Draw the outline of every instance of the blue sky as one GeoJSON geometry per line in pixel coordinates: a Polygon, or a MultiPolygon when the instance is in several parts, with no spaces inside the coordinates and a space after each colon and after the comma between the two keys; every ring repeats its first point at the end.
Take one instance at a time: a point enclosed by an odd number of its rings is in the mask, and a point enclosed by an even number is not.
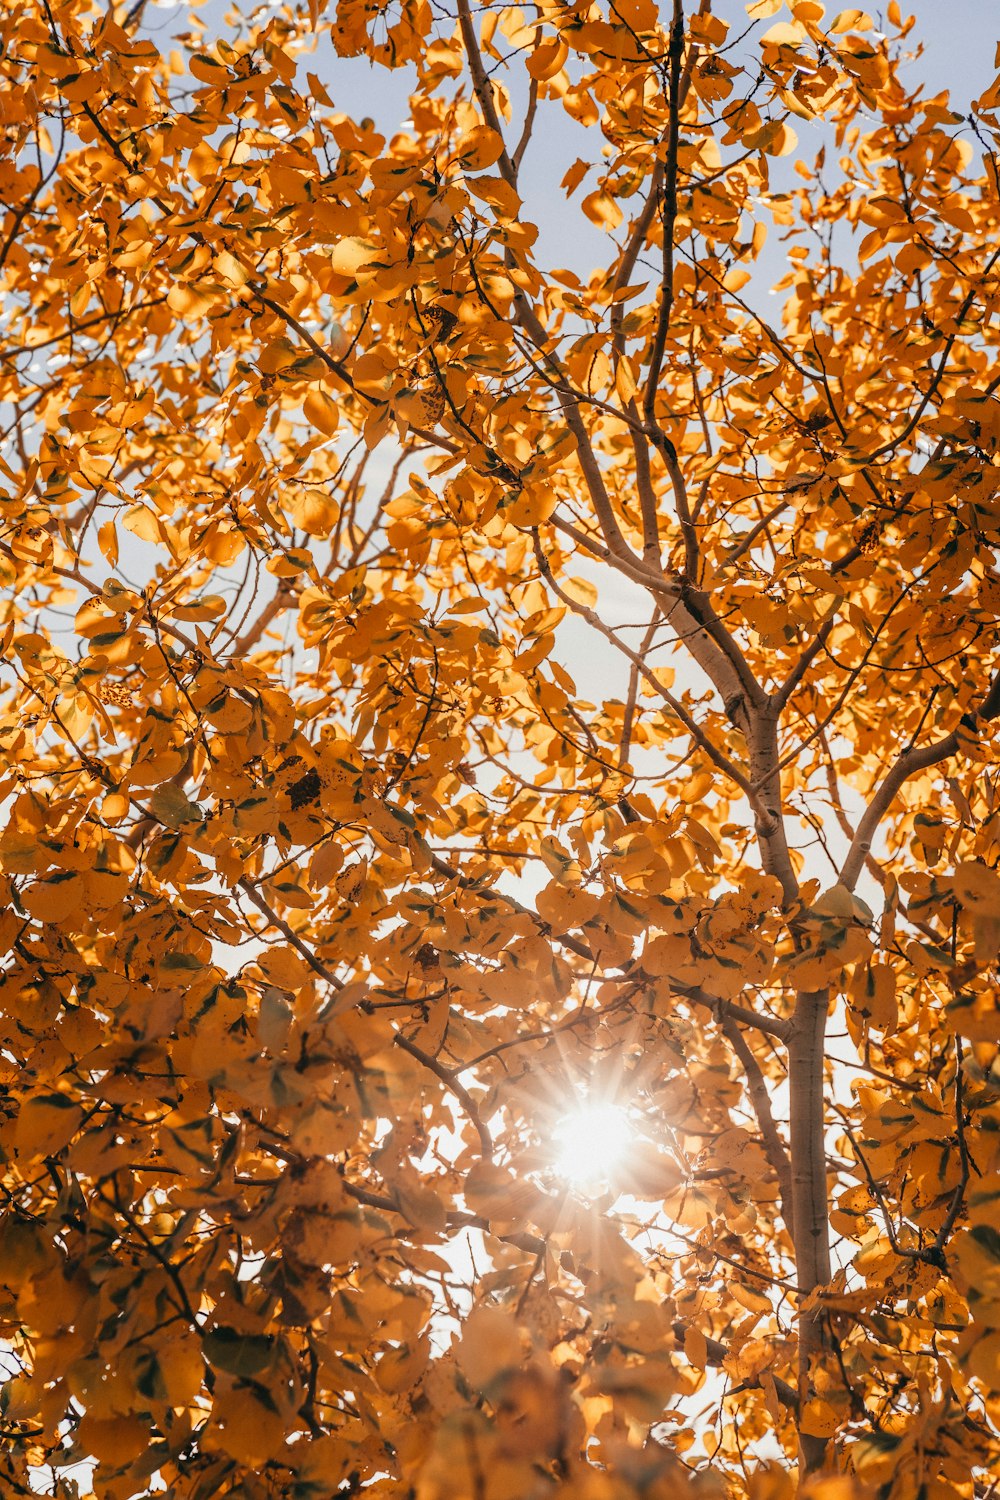
{"type": "MultiPolygon", "coordinates": [[[[539,115],[539,125],[520,174],[526,216],[539,226],[538,259],[542,266],[567,265],[582,275],[611,258],[612,251],[603,232],[591,228],[576,206],[587,187],[579,189],[572,204],[567,204],[559,183],[576,157],[599,157],[600,145],[556,107],[539,115]]],[[[965,113],[970,100],[985,90],[995,76],[994,56],[1000,36],[1000,0],[900,0],[903,13],[917,16],[907,44],[923,43],[923,55],[906,66],[908,83],[923,83],[928,94],[950,89],[953,109],[965,113]]],[[[408,116],[408,70],[390,72],[361,58],[338,59],[327,44],[321,46],[314,68],[325,81],[338,108],[355,117],[372,116],[383,133],[390,137],[408,116]]],[[[155,35],[162,49],[169,34],[182,25],[187,5],[147,9],[144,30],[155,35]]],[[[749,25],[743,0],[715,0],[712,11],[730,24],[730,39],[736,38],[749,25]]],[[[209,0],[198,8],[209,38],[225,28],[222,17],[230,8],[226,0],[209,0]]],[[[796,121],[800,155],[809,160],[821,142],[811,139],[805,122],[796,121]]],[[[763,267],[775,279],[782,274],[781,256],[772,250],[763,267]]],[[[775,164],[774,185],[791,178],[791,159],[775,164]]],[[[885,7],[875,3],[868,8],[877,25],[885,7]]],[[[835,0],[826,7],[830,18],[843,7],[835,0]]],[[[252,10],[251,0],[235,0],[238,8],[252,10]]],[[[686,12],[695,9],[695,0],[686,0],[686,12]]],[[[756,26],[757,33],[774,23],[767,21],[756,26]]]]}
{"type": "MultiPolygon", "coordinates": [[[[1000,37],[1000,0],[900,0],[903,13],[917,16],[908,44],[924,43],[924,55],[906,66],[909,80],[923,83],[930,94],[950,88],[953,108],[965,113],[970,100],[983,91],[995,76],[994,56],[1000,37]]],[[[563,202],[559,184],[568,166],[579,156],[597,155],[585,132],[556,108],[539,117],[541,126],[524,162],[522,181],[528,214],[539,223],[546,262],[577,257],[590,244],[600,260],[604,237],[578,233],[579,214],[571,211],[566,220],[573,224],[573,242],[569,245],[554,211],[553,195],[563,202]]],[[[325,81],[338,108],[355,117],[372,116],[383,133],[390,136],[408,116],[408,70],[389,71],[362,58],[335,58],[328,44],[321,44],[315,69],[325,81]]],[[[154,0],[145,13],[143,28],[164,50],[172,33],[186,25],[187,0],[168,0],[158,6],[154,0]]],[[[207,0],[196,7],[206,29],[206,39],[227,31],[223,17],[230,9],[229,0],[207,0]]],[[[731,40],[748,26],[744,0],[714,0],[713,12],[729,23],[731,40]]],[[[810,157],[814,148],[801,122],[797,122],[801,154],[810,157]]],[[[868,8],[877,25],[885,7],[877,3],[868,8]]],[[[249,13],[254,7],[252,0],[235,0],[235,7],[249,13]]],[[[835,0],[826,7],[830,18],[843,7],[835,0]]],[[[686,0],[685,11],[693,11],[696,0],[686,0]]],[[[773,22],[757,23],[758,33],[773,22]]],[[[327,0],[331,10],[337,0],[327,0]]]]}

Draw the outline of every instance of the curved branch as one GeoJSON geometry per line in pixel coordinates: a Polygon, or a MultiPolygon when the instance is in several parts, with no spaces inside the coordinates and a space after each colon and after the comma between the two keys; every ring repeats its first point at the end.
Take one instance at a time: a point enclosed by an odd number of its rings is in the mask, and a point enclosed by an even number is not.
{"type": "Polygon", "coordinates": [[[778,1179],[782,1212],[787,1226],[792,1224],[792,1196],[791,1171],[787,1148],[777,1128],[764,1075],[757,1059],[733,1018],[729,1016],[722,1019],[722,1029],[744,1069],[754,1112],[760,1131],[765,1154],[778,1179]]]}
{"type": "Polygon", "coordinates": [[[673,304],[674,256],[674,233],[678,208],[677,189],[677,172],[679,137],[679,116],[681,104],[681,73],[684,45],[684,24],[682,0],[673,0],[673,12],[668,41],[669,95],[669,114],[665,170],[663,176],[662,269],[659,312],[650,356],[643,410],[646,422],[655,423],[655,405],[673,304]]]}
{"type": "Polygon", "coordinates": [[[488,1128],[482,1119],[477,1106],[468,1091],[459,1081],[453,1071],[401,1033],[397,1032],[394,1043],[429,1070],[454,1094],[465,1110],[479,1137],[483,1158],[492,1162],[494,1152],[493,1141],[488,1128]]]}
{"type": "MultiPolygon", "coordinates": [[[[910,777],[956,754],[960,747],[960,739],[956,730],[929,744],[921,747],[911,745],[900,756],[879,785],[858,824],[857,831],[841,870],[840,883],[853,892],[880,824],[901,788],[910,777]]],[[[960,726],[976,735],[980,723],[993,721],[1000,716],[1000,670],[998,670],[978,709],[966,714],[960,726]]]]}

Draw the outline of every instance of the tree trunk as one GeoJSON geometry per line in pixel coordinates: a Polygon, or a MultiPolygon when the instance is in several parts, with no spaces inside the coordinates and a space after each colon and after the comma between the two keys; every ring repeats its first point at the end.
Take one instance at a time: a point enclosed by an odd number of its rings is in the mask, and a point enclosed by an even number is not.
{"type": "MultiPolygon", "coordinates": [[[[792,1204],[792,1230],[798,1285],[803,1298],[831,1278],[825,1135],[824,1043],[829,994],[825,991],[800,993],[797,1000],[788,1051],[792,1204]]],[[[825,1339],[822,1313],[815,1311],[799,1313],[799,1361],[798,1372],[800,1416],[813,1392],[810,1362],[823,1351],[825,1339]]],[[[822,1466],[827,1446],[826,1440],[800,1432],[800,1460],[803,1472],[811,1472],[822,1466]]]]}

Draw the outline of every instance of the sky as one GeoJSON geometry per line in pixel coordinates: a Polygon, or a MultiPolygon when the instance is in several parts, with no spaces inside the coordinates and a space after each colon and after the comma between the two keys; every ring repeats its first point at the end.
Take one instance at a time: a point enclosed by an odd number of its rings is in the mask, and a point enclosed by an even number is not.
{"type": "MultiPolygon", "coordinates": [[[[995,76],[994,56],[1000,36],[1000,0],[899,0],[903,14],[917,17],[908,43],[924,43],[924,55],[908,65],[910,78],[924,82],[930,95],[949,87],[954,108],[964,113],[970,100],[983,91],[995,76]]],[[[577,211],[571,213],[572,237],[569,241],[553,210],[553,194],[562,197],[561,180],[576,157],[598,155],[600,147],[588,141],[587,133],[560,110],[550,109],[525,158],[520,178],[526,218],[539,224],[538,260],[542,266],[568,266],[581,275],[610,258],[605,234],[587,224],[577,211]]],[[[322,42],[314,68],[328,87],[337,108],[356,118],[371,116],[388,139],[408,117],[409,70],[389,71],[362,58],[336,58],[326,40],[322,42]]],[[[189,0],[154,0],[146,9],[142,28],[163,50],[170,35],[184,24],[189,0]]],[[[712,12],[730,24],[729,40],[739,37],[748,25],[744,0],[714,0],[712,12]]],[[[232,0],[206,0],[197,7],[209,39],[226,31],[224,19],[232,0]]],[[[804,121],[796,121],[802,155],[810,158],[815,149],[804,121]]],[[[868,7],[877,27],[885,7],[877,2],[868,7]]],[[[791,159],[775,165],[778,172],[791,173],[791,159]]],[[[234,0],[239,10],[251,11],[251,0],[234,0]]],[[[834,0],[826,8],[833,17],[842,7],[834,0]]],[[[695,10],[695,0],[686,0],[685,12],[695,10]]],[[[774,21],[756,24],[757,35],[774,21]]],[[[587,191],[579,189],[574,204],[587,191]]],[[[775,258],[776,276],[782,274],[775,258]]]]}
{"type": "MultiPolygon", "coordinates": [[[[600,159],[600,132],[581,128],[558,107],[539,112],[540,125],[525,157],[520,180],[526,218],[540,226],[535,258],[542,269],[567,266],[585,278],[593,268],[608,264],[615,252],[607,234],[588,223],[578,206],[586,185],[568,203],[559,184],[575,158],[600,159]]],[[[906,64],[906,80],[914,87],[922,83],[928,98],[950,88],[952,109],[965,114],[971,99],[982,93],[995,77],[994,56],[1000,36],[1000,0],[900,0],[903,13],[917,18],[906,44],[915,51],[922,43],[922,54],[906,64]]],[[[387,140],[408,121],[410,70],[389,71],[362,58],[338,58],[325,37],[321,39],[315,59],[302,62],[322,78],[337,108],[356,118],[371,116],[387,140]]],[[[593,700],[623,696],[622,658],[590,630],[571,617],[559,631],[558,659],[593,700]]],[[[619,576],[601,577],[601,614],[605,623],[617,629],[643,618],[649,601],[619,576]]],[[[166,51],[171,36],[188,25],[189,0],[152,0],[143,16],[142,27],[166,51]]],[[[785,248],[773,234],[763,252],[752,286],[746,292],[763,315],[768,315],[767,290],[786,272],[785,248]]],[[[713,0],[713,13],[729,23],[734,61],[747,49],[738,40],[749,26],[744,0],[713,0]]],[[[208,43],[228,30],[225,19],[234,0],[205,0],[197,6],[208,43]]],[[[809,162],[824,140],[824,128],[797,119],[798,155],[809,162]]],[[[793,156],[771,161],[772,187],[781,188],[797,183],[793,156]]],[[[878,28],[887,0],[876,0],[869,10],[878,28]]],[[[748,41],[785,15],[781,10],[772,19],[755,25],[748,41]]],[[[235,0],[237,8],[249,14],[256,0],[235,0]]],[[[826,7],[830,18],[842,7],[834,0],[826,7]]],[[[685,0],[685,13],[695,10],[696,0],[685,0]]],[[[781,294],[776,294],[773,308],[776,322],[781,294]]]]}
{"type": "MultiPolygon", "coordinates": [[[[579,208],[580,199],[595,185],[592,173],[567,201],[560,182],[576,159],[599,160],[602,139],[597,128],[584,129],[557,106],[540,110],[535,133],[523,161],[519,181],[525,219],[539,227],[534,259],[542,270],[566,267],[585,279],[595,268],[609,264],[615,252],[606,232],[590,224],[579,208]]],[[[913,87],[922,84],[928,97],[950,89],[952,109],[964,114],[970,103],[994,80],[1000,34],[1000,0],[899,0],[903,14],[917,18],[906,45],[923,53],[905,65],[904,76],[913,87]]],[[[407,125],[412,69],[387,70],[363,57],[338,58],[326,34],[320,38],[315,57],[300,64],[319,74],[338,109],[355,118],[371,117],[387,140],[407,125]]],[[[200,17],[208,43],[229,31],[225,18],[235,9],[250,15],[258,0],[153,0],[142,17],[141,28],[165,51],[174,32],[186,29],[191,11],[200,17]]],[[[753,57],[753,38],[789,13],[784,9],[765,22],[749,23],[744,0],[713,0],[712,13],[729,23],[730,61],[753,57]]],[[[793,123],[800,140],[795,154],[770,161],[772,190],[802,184],[793,171],[796,155],[809,163],[831,133],[823,126],[796,119],[793,123]]],[[[787,269],[784,246],[772,233],[760,258],[753,284],[745,293],[761,313],[767,313],[760,300],[787,269]]],[[[882,24],[887,0],[877,0],[867,8],[877,28],[882,24]]],[[[829,0],[826,17],[831,18],[842,8],[838,0],[829,0]]],[[[685,14],[695,11],[697,0],[685,0],[685,14]]],[[[510,140],[515,141],[520,126],[516,113],[510,140]]],[[[325,0],[327,14],[335,9],[337,0],[325,0]]],[[[981,153],[969,131],[977,161],[981,153]]],[[[664,10],[669,0],[658,0],[664,10]]]]}
{"type": "MultiPolygon", "coordinates": [[[[924,83],[929,95],[950,88],[953,108],[964,114],[971,99],[981,93],[995,77],[994,57],[1000,37],[1000,0],[899,0],[903,14],[917,17],[908,44],[924,43],[924,54],[907,66],[910,79],[924,83]]],[[[549,110],[525,157],[520,180],[526,218],[539,225],[538,260],[542,266],[568,266],[582,276],[609,258],[606,234],[588,225],[579,212],[571,212],[572,238],[568,239],[553,210],[553,194],[562,197],[561,180],[575,158],[597,156],[599,151],[582,128],[557,109],[549,110]]],[[[357,118],[371,116],[388,139],[408,117],[409,70],[389,71],[362,58],[338,58],[324,41],[318,54],[319,72],[339,109],[357,118]]],[[[157,7],[154,2],[146,11],[144,31],[156,35],[160,46],[188,9],[184,0],[168,0],[157,7]]],[[[713,0],[712,13],[729,23],[731,43],[749,27],[744,0],[713,0]]],[[[231,0],[207,0],[198,7],[209,37],[224,30],[223,18],[231,0]]],[[[810,142],[806,122],[794,122],[800,137],[800,154],[810,159],[820,142],[810,142]]],[[[792,157],[773,166],[791,182],[792,157]]],[[[885,6],[877,2],[867,8],[878,27],[885,6]]],[[[755,24],[756,35],[788,14],[780,11],[772,20],[755,24]]],[[[843,7],[834,0],[826,8],[832,18],[843,7]]],[[[239,9],[251,10],[250,0],[234,0],[239,9]]],[[[695,0],[685,0],[685,13],[695,10],[695,0]]],[[[577,191],[573,206],[587,190],[585,186],[577,191]]],[[[776,276],[782,275],[777,257],[773,261],[776,276]]],[[[765,269],[773,263],[768,254],[765,269]]]]}
{"type": "MultiPolygon", "coordinates": [[[[596,266],[607,265],[615,253],[606,233],[590,225],[577,206],[586,186],[567,204],[559,183],[576,157],[599,158],[601,138],[597,130],[583,130],[559,108],[539,113],[543,121],[525,157],[520,180],[526,218],[540,226],[536,260],[543,269],[565,265],[584,277],[596,266]]],[[[917,18],[906,44],[914,50],[922,43],[923,53],[905,66],[910,85],[922,84],[928,97],[950,88],[952,109],[965,114],[971,99],[982,93],[995,77],[994,56],[1000,36],[1000,0],[900,0],[903,13],[917,18]]],[[[356,118],[371,116],[387,139],[405,125],[409,111],[408,92],[411,80],[408,69],[389,71],[362,58],[339,59],[324,38],[314,59],[302,63],[321,76],[337,108],[356,118]]],[[[559,630],[558,657],[586,694],[595,701],[624,695],[622,658],[596,634],[571,616],[559,630]]],[[[600,610],[604,623],[618,629],[645,616],[649,600],[620,577],[602,572],[600,610]]],[[[186,28],[189,0],[153,0],[144,14],[142,28],[165,51],[174,32],[186,28]]],[[[761,301],[786,269],[784,246],[773,235],[761,259],[753,290],[755,306],[765,314],[761,301]]],[[[233,0],[206,0],[197,7],[208,43],[228,30],[225,19],[233,0]]],[[[713,0],[713,13],[730,23],[730,40],[738,38],[748,27],[744,0],[713,0]]],[[[823,140],[821,128],[796,119],[800,157],[810,161],[823,140]]],[[[794,184],[794,155],[772,163],[772,188],[794,184]]],[[[781,12],[753,29],[757,35],[788,12],[781,12]]],[[[877,28],[882,14],[879,0],[869,8],[877,28]]],[[[250,12],[255,0],[234,0],[239,9],[250,12]]],[[[841,7],[835,0],[827,8],[831,18],[841,7]]],[[[685,0],[685,13],[693,11],[697,0],[685,0]]]]}

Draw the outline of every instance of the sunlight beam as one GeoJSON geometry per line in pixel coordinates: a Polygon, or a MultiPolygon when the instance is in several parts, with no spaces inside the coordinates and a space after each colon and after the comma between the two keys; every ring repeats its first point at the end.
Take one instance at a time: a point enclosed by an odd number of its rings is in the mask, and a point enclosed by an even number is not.
{"type": "Polygon", "coordinates": [[[559,1123],[554,1132],[556,1146],[555,1169],[564,1180],[577,1187],[597,1187],[610,1183],[616,1169],[623,1161],[634,1134],[626,1111],[620,1105],[604,1102],[582,1104],[566,1115],[559,1123]]]}

